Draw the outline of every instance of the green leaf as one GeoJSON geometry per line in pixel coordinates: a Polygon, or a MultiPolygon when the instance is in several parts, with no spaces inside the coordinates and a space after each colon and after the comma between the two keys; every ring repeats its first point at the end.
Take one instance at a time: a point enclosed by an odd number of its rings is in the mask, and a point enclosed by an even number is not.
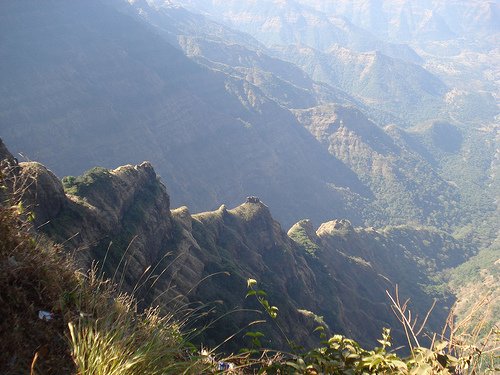
{"type": "Polygon", "coordinates": [[[297,364],[293,362],[288,361],[287,363],[286,361],[286,365],[291,367],[295,369],[300,371],[303,370],[304,370],[304,368],[298,364],[297,364]]]}
{"type": "Polygon", "coordinates": [[[251,290],[247,292],[245,298],[249,297],[250,296],[256,295],[257,292],[255,290],[251,290]]]}
{"type": "Polygon", "coordinates": [[[246,336],[253,337],[255,338],[256,337],[264,337],[265,335],[265,334],[259,331],[254,331],[256,332],[248,332],[244,335],[246,336]]]}

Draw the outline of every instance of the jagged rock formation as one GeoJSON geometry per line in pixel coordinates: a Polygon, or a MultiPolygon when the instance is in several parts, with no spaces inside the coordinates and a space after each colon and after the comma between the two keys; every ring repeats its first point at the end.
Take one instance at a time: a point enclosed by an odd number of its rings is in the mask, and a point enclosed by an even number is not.
{"type": "MultiPolygon", "coordinates": [[[[150,164],[130,165],[110,170],[95,168],[82,176],[64,180],[64,186],[43,166],[33,163],[21,163],[19,177],[33,180],[25,197],[36,212],[35,226],[73,252],[86,268],[94,259],[104,264],[104,271],[126,290],[134,291],[144,303],[158,303],[168,311],[200,301],[220,314],[229,313],[227,318],[215,325],[214,330],[206,330],[197,339],[213,346],[260,316],[231,310],[257,307],[254,300],[244,298],[247,278],[256,278],[272,303],[280,308],[279,319],[290,339],[311,346],[318,338],[311,333],[314,325],[302,312],[311,311],[322,316],[332,331],[348,334],[365,343],[375,341],[383,326],[392,325],[396,339],[402,340],[402,333],[388,305],[385,290],[400,284],[404,295],[410,295],[416,302],[415,309],[421,312],[431,306],[433,294],[424,293],[422,285],[433,286],[429,275],[457,264],[466,256],[465,248],[450,236],[430,230],[409,228],[368,229],[356,228],[348,220],[336,220],[322,224],[316,232],[309,220],[302,221],[293,226],[287,235],[265,205],[255,197],[232,210],[223,205],[218,210],[192,215],[186,207],[171,210],[169,197],[150,164]],[[441,249],[437,256],[432,252],[441,249]]],[[[430,327],[436,328],[444,313],[443,307],[449,303],[449,296],[441,296],[441,303],[431,319],[430,327]]],[[[283,346],[283,338],[272,322],[263,328],[276,345],[283,346]]],[[[212,318],[210,314],[199,318],[198,324],[206,323],[212,318]]]]}

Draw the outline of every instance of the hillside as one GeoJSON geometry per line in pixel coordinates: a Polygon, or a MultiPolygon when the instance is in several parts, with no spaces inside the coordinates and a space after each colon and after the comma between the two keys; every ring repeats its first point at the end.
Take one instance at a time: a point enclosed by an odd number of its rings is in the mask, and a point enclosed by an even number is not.
{"type": "Polygon", "coordinates": [[[460,214],[464,224],[468,223],[457,232],[458,236],[464,237],[488,247],[498,237],[498,226],[500,211],[498,207],[498,198],[500,194],[500,187],[498,178],[499,156],[497,150],[500,137],[499,128],[497,124],[484,123],[481,129],[443,121],[431,121],[412,128],[405,135],[406,142],[412,145],[417,152],[439,171],[442,178],[451,185],[456,187],[460,194],[461,207],[460,214]]]}
{"type": "MultiPolygon", "coordinates": [[[[304,110],[294,110],[300,123],[318,139],[330,153],[341,160],[358,175],[361,180],[371,188],[375,196],[373,204],[383,207],[389,216],[384,220],[403,223],[410,217],[420,222],[442,228],[451,228],[469,220],[461,216],[466,207],[461,207],[460,189],[454,184],[447,182],[439,173],[438,165],[429,160],[415,141],[411,142],[409,134],[392,124],[384,130],[371,121],[361,112],[354,107],[337,105],[324,105],[304,110]]],[[[459,132],[454,139],[448,130],[445,138],[442,134],[437,137],[454,149],[449,152],[459,152],[462,146],[459,132]]]]}
{"type": "MultiPolygon", "coordinates": [[[[310,0],[288,1],[219,2],[215,1],[177,0],[175,3],[253,36],[269,48],[277,51],[275,56],[300,66],[314,79],[341,89],[367,104],[384,110],[400,118],[399,122],[416,125],[420,121],[439,119],[465,122],[477,126],[479,122],[492,121],[498,113],[497,93],[498,89],[498,51],[495,47],[498,36],[498,4],[494,2],[468,1],[435,1],[413,4],[408,1],[343,1],[332,3],[310,0]]],[[[164,6],[162,2],[156,1],[157,7],[164,6]]]]}
{"type": "Polygon", "coordinates": [[[471,307],[475,306],[474,313],[471,317],[468,325],[475,328],[478,336],[484,338],[489,332],[489,331],[500,323],[498,318],[500,313],[500,292],[499,288],[500,274],[499,245],[497,240],[496,242],[452,271],[449,276],[451,286],[458,299],[455,314],[462,319],[468,316],[471,312],[471,307]]]}
{"type": "Polygon", "coordinates": [[[453,121],[461,120],[475,126],[492,120],[498,113],[498,102],[497,98],[498,86],[499,53],[498,48],[500,5],[498,1],[464,0],[447,1],[441,0],[423,1],[419,2],[386,0],[338,1],[333,5],[328,2],[313,0],[299,0],[302,5],[311,7],[329,17],[343,17],[356,26],[370,32],[377,37],[388,42],[406,44],[416,51],[421,59],[420,64],[429,72],[438,77],[448,86],[454,88],[445,96],[449,113],[442,113],[441,116],[446,116],[453,121]]]}
{"type": "MultiPolygon", "coordinates": [[[[397,283],[402,293],[413,298],[414,310],[424,314],[436,297],[440,300],[429,322],[429,329],[438,329],[452,300],[449,294],[433,291],[439,285],[432,279],[441,271],[455,266],[466,258],[471,250],[445,233],[423,228],[355,228],[346,220],[336,220],[322,224],[316,232],[307,220],[293,226],[287,235],[262,202],[253,198],[231,210],[223,206],[215,211],[191,215],[186,207],[170,210],[170,199],[149,163],[111,170],[96,168],[79,177],[64,179],[62,183],[42,165],[31,162],[21,164],[14,172],[19,180],[31,181],[26,197],[26,206],[34,208],[36,226],[75,255],[81,264],[88,267],[94,259],[104,263],[105,272],[120,281],[124,290],[133,291],[144,304],[158,303],[167,310],[191,303],[194,309],[200,303],[220,314],[229,313],[228,318],[218,322],[199,339],[209,345],[216,345],[258,316],[238,311],[242,308],[254,308],[253,301],[244,299],[247,278],[258,278],[273,304],[280,306],[280,321],[290,339],[307,346],[313,345],[317,339],[311,332],[313,325],[299,310],[311,311],[322,316],[332,332],[345,333],[363,342],[374,343],[383,326],[393,326],[395,341],[403,343],[404,337],[387,302],[386,290],[392,291],[397,283]],[[300,330],[296,322],[303,322],[300,330]]],[[[283,346],[283,337],[274,325],[265,328],[272,345],[283,346]]],[[[210,315],[197,323],[209,322],[210,315]]],[[[241,336],[237,336],[235,343],[241,343],[241,336]]]]}
{"type": "Polygon", "coordinates": [[[444,97],[448,89],[441,80],[418,65],[385,55],[378,51],[359,53],[342,47],[334,47],[325,51],[317,50],[307,46],[293,45],[292,46],[276,47],[273,51],[278,57],[294,63],[302,68],[314,79],[342,89],[366,105],[382,109],[396,118],[399,117],[402,124],[413,123],[435,118],[441,115],[445,106],[444,97]]]}
{"type": "Polygon", "coordinates": [[[290,112],[265,96],[259,88],[248,81],[200,66],[190,60],[146,25],[104,3],[94,2],[88,5],[55,2],[42,6],[38,1],[1,4],[1,35],[8,35],[11,42],[0,44],[5,68],[0,71],[3,94],[0,103],[0,130],[15,154],[21,152],[29,158],[46,163],[59,175],[76,175],[96,165],[107,167],[150,159],[158,168],[158,172],[167,182],[177,205],[186,204],[196,210],[214,209],[224,202],[233,206],[248,194],[257,194],[273,204],[277,216],[289,225],[304,214],[324,221],[334,212],[361,223],[356,207],[349,209],[348,204],[356,194],[364,196],[368,191],[344,165],[319,147],[316,142],[296,121],[290,112]]]}
{"type": "MultiPolygon", "coordinates": [[[[216,1],[184,0],[175,0],[173,2],[197,13],[205,14],[210,18],[252,35],[268,47],[276,45],[306,45],[319,50],[327,50],[337,45],[361,52],[371,51],[375,49],[392,56],[415,62],[421,61],[419,57],[408,45],[388,43],[350,22],[346,18],[332,16],[294,0],[280,1],[265,1],[261,0],[252,2],[228,1],[223,3],[216,1]]],[[[163,4],[157,0],[156,4],[163,4]]]]}

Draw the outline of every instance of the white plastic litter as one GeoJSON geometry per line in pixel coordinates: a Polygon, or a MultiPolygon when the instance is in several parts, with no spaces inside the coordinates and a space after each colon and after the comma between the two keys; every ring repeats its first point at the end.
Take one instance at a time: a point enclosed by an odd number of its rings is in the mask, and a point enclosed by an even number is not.
{"type": "Polygon", "coordinates": [[[235,366],[234,364],[230,362],[226,362],[220,361],[218,364],[218,370],[221,371],[225,371],[232,370],[236,367],[235,366]]]}
{"type": "Polygon", "coordinates": [[[53,319],[54,318],[54,314],[50,312],[42,310],[41,309],[38,313],[39,320],[40,319],[45,321],[49,321],[53,319]]]}

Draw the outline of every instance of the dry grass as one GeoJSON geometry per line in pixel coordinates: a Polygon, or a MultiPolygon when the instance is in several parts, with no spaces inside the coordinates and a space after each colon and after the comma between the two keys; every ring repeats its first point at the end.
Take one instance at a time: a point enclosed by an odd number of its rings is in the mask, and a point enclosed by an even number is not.
{"type": "Polygon", "coordinates": [[[103,280],[95,267],[86,274],[76,270],[74,262],[56,245],[35,233],[29,221],[30,214],[23,206],[20,199],[26,187],[16,176],[11,174],[11,181],[2,180],[3,191],[0,211],[0,374],[106,374],[161,374],[200,373],[214,364],[203,363],[201,356],[192,355],[181,331],[181,324],[172,316],[161,315],[158,309],[149,309],[141,313],[137,311],[136,301],[132,297],[118,292],[110,280],[103,280]],[[54,314],[53,319],[46,321],[39,319],[38,313],[41,309],[54,314]]]}
{"type": "Polygon", "coordinates": [[[35,366],[40,373],[70,373],[73,368],[65,335],[65,321],[63,317],[63,296],[78,286],[78,279],[68,260],[63,257],[58,247],[29,233],[27,224],[20,219],[15,206],[0,206],[0,338],[0,374],[29,374],[35,354],[38,354],[35,366]],[[48,322],[38,319],[38,310],[45,310],[55,313],[54,319],[48,322]]]}
{"type": "Polygon", "coordinates": [[[423,331],[428,318],[432,312],[433,304],[425,317],[419,322],[418,316],[413,316],[408,306],[409,300],[401,301],[399,297],[399,292],[397,286],[393,296],[387,292],[392,304],[392,309],[404,327],[412,358],[409,362],[416,369],[427,369],[436,374],[452,374],[469,375],[498,373],[500,365],[499,361],[500,347],[500,329],[496,326],[489,328],[486,334],[481,334],[487,325],[488,311],[491,300],[484,298],[474,304],[469,306],[463,319],[457,320],[454,309],[456,305],[452,308],[441,334],[433,334],[428,348],[420,345],[419,337],[424,336],[423,331]],[[476,318],[480,315],[484,318],[476,318]],[[449,372],[450,368],[454,372],[449,372]]]}

